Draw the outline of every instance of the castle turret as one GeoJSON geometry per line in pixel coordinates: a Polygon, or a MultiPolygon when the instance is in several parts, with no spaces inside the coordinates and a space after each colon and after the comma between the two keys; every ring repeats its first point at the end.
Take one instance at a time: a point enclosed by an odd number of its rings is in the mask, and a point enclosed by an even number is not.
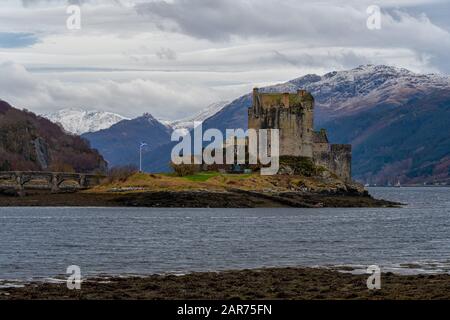
{"type": "Polygon", "coordinates": [[[303,108],[302,127],[304,128],[303,133],[303,140],[304,154],[313,156],[313,152],[314,118],[314,99],[311,94],[304,90],[298,90],[297,94],[299,97],[303,108]]]}

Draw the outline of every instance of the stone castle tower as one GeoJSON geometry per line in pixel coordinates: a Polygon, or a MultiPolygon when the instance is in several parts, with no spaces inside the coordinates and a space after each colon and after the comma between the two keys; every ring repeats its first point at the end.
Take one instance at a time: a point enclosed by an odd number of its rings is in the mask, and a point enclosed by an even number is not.
{"type": "Polygon", "coordinates": [[[304,157],[312,159],[315,164],[322,166],[328,169],[339,177],[346,181],[351,181],[351,145],[338,145],[329,143],[326,131],[323,129],[318,132],[314,131],[314,97],[308,92],[304,90],[298,90],[297,93],[260,93],[256,87],[253,91],[253,102],[248,111],[248,128],[257,130],[262,129],[280,129],[280,156],[289,156],[304,157]]]}

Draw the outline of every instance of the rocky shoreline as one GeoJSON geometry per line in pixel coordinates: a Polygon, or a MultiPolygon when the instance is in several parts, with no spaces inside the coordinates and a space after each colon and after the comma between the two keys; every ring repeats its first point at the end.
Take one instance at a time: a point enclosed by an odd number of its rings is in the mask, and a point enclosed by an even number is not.
{"type": "Polygon", "coordinates": [[[398,207],[400,203],[375,199],[367,194],[318,193],[302,192],[282,192],[274,193],[247,191],[235,189],[231,189],[227,191],[204,191],[200,190],[192,191],[116,192],[107,192],[103,193],[93,192],[70,192],[53,194],[45,191],[36,190],[28,192],[27,196],[21,197],[12,195],[0,194],[0,207],[36,207],[40,206],[51,207],[67,206],[72,207],[147,207],[172,208],[269,208],[282,207],[305,208],[336,207],[398,207]]]}
{"type": "Polygon", "coordinates": [[[193,300],[197,299],[216,300],[249,300],[283,299],[298,300],[307,299],[322,300],[361,299],[366,300],[403,299],[450,299],[450,275],[446,274],[432,275],[399,275],[385,272],[381,276],[381,290],[368,290],[366,283],[368,275],[357,275],[324,268],[268,268],[266,269],[195,273],[180,276],[170,275],[154,275],[146,277],[137,277],[93,278],[82,282],[81,290],[68,290],[65,282],[56,284],[46,283],[32,283],[20,288],[12,288],[0,289],[0,300],[92,300],[96,299],[105,300],[145,299],[150,300],[193,300]]]}

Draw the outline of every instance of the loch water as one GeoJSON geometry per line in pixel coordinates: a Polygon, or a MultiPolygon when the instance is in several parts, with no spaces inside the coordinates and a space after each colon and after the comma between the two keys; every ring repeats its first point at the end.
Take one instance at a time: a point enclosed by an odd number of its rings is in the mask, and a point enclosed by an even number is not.
{"type": "Polygon", "coordinates": [[[157,273],[173,273],[180,274],[195,271],[205,271],[284,266],[323,266],[350,265],[362,270],[369,265],[380,265],[383,270],[404,273],[433,273],[450,272],[450,188],[440,187],[417,188],[373,188],[369,190],[375,197],[407,203],[403,208],[352,208],[294,209],[288,208],[266,209],[170,209],[148,208],[0,208],[0,278],[3,282],[51,279],[58,275],[64,275],[69,264],[80,266],[83,277],[99,275],[145,275],[157,273]]]}

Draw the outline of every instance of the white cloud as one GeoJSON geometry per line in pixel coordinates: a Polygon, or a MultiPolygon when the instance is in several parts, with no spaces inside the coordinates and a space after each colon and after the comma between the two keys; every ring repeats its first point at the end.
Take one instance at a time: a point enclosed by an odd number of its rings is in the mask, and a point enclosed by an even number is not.
{"type": "Polygon", "coordinates": [[[450,33],[445,27],[436,25],[427,13],[436,10],[433,4],[450,7],[445,1],[406,0],[396,1],[386,0],[376,1],[383,9],[382,30],[371,31],[366,28],[366,6],[373,4],[373,0],[329,0],[303,2],[295,0],[251,0],[231,1],[225,0],[117,1],[95,0],[75,1],[82,4],[82,31],[70,31],[65,28],[66,6],[74,1],[59,0],[37,1],[4,0],[0,12],[0,32],[31,33],[39,40],[32,47],[0,49],[0,98],[38,112],[67,107],[97,108],[133,116],[146,112],[165,118],[180,118],[198,110],[214,101],[229,100],[246,92],[253,86],[285,81],[309,73],[320,73],[351,68],[361,64],[387,64],[408,68],[417,72],[435,72],[450,73],[450,63],[447,58],[450,47],[450,33]],[[411,7],[416,9],[412,15],[411,7]]]}
{"type": "MultiPolygon", "coordinates": [[[[85,107],[108,111],[120,112],[124,115],[134,116],[148,112],[158,117],[176,118],[179,114],[188,115],[199,108],[207,105],[213,101],[215,97],[202,90],[200,86],[183,85],[168,82],[164,83],[142,78],[135,78],[123,81],[119,80],[77,81],[66,81],[47,77],[43,79],[26,71],[24,67],[15,63],[7,62],[0,65],[0,95],[3,99],[20,108],[28,108],[33,105],[33,111],[40,113],[51,111],[50,106],[56,106],[60,108],[85,107]]],[[[70,79],[75,80],[77,76],[71,75],[70,79]]]]}

